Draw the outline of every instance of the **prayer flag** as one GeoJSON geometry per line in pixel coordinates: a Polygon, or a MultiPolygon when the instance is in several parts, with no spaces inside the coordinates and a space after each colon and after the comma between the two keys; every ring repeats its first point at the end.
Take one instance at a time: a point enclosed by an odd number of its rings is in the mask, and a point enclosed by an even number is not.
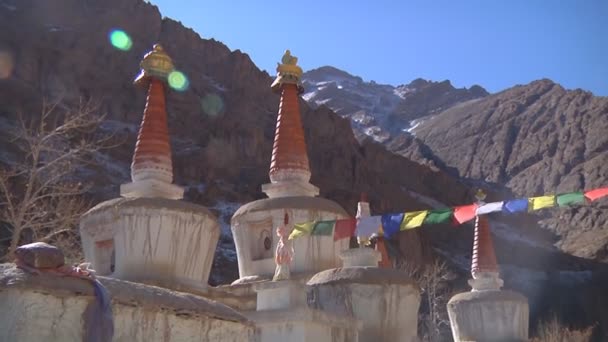
{"type": "Polygon", "coordinates": [[[355,233],[356,236],[366,237],[366,238],[371,236],[379,232],[382,224],[381,220],[381,216],[369,216],[367,217],[362,217],[357,220],[357,225],[355,233]]]}
{"type": "Polygon", "coordinates": [[[503,203],[504,202],[493,202],[491,203],[485,203],[481,205],[477,208],[476,214],[479,215],[489,214],[490,213],[502,211],[503,203]]]}
{"type": "Polygon", "coordinates": [[[519,199],[511,200],[504,202],[504,206],[503,207],[504,211],[508,212],[509,213],[524,212],[528,210],[528,199],[524,198],[523,199],[519,199]]]}
{"type": "Polygon", "coordinates": [[[315,224],[315,222],[305,222],[307,223],[295,224],[293,229],[288,239],[292,240],[311,233],[315,224]]]}
{"type": "Polygon", "coordinates": [[[608,187],[603,187],[605,188],[600,188],[592,190],[586,191],[585,193],[585,197],[589,199],[590,201],[594,201],[600,198],[608,195],[608,187]]]}
{"type": "Polygon", "coordinates": [[[384,235],[387,238],[391,238],[395,234],[399,232],[402,220],[404,216],[403,212],[398,214],[388,214],[382,215],[382,218],[381,218],[384,235]]]}
{"type": "Polygon", "coordinates": [[[427,216],[425,217],[424,224],[439,224],[449,222],[452,217],[453,213],[453,209],[449,208],[444,208],[446,209],[441,209],[433,210],[429,211],[427,216]]]}
{"type": "Polygon", "coordinates": [[[528,199],[528,208],[529,212],[541,209],[555,206],[555,196],[553,195],[550,195],[546,196],[532,197],[528,199]]]}
{"type": "Polygon", "coordinates": [[[337,220],[335,224],[334,235],[334,241],[341,240],[339,239],[349,238],[353,236],[356,229],[356,224],[357,222],[355,218],[345,219],[337,220]]]}
{"type": "Polygon", "coordinates": [[[333,233],[334,228],[336,221],[334,220],[330,220],[332,221],[320,221],[316,222],[312,231],[311,235],[322,235],[331,236],[333,233]]]}
{"type": "Polygon", "coordinates": [[[457,223],[462,224],[467,222],[475,218],[476,214],[477,204],[469,204],[471,205],[460,206],[454,207],[454,217],[457,223]]]}
{"type": "Polygon", "coordinates": [[[581,192],[571,192],[573,193],[568,193],[560,194],[556,196],[556,200],[557,204],[561,207],[567,206],[575,204],[581,204],[586,202],[585,197],[583,193],[581,192]]]}
{"type": "Polygon", "coordinates": [[[402,224],[401,222],[400,230],[405,230],[419,227],[423,224],[424,220],[428,213],[428,209],[424,211],[419,211],[407,213],[404,214],[402,224]]]}

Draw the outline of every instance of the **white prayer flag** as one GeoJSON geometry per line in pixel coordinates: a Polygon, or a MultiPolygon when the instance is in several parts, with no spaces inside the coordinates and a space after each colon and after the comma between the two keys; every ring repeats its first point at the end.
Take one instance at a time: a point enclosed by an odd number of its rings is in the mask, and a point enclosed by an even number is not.
{"type": "Polygon", "coordinates": [[[494,212],[497,212],[502,211],[503,203],[504,202],[494,202],[490,203],[486,203],[481,205],[477,208],[476,214],[478,215],[482,215],[494,212]]]}

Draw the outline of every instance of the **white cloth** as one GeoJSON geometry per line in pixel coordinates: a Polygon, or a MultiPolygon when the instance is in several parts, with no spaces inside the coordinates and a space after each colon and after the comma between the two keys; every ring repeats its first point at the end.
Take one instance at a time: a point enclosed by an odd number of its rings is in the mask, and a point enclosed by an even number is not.
{"type": "Polygon", "coordinates": [[[476,212],[477,215],[481,215],[502,211],[503,203],[504,202],[491,202],[493,203],[488,203],[480,204],[477,209],[476,212]]]}

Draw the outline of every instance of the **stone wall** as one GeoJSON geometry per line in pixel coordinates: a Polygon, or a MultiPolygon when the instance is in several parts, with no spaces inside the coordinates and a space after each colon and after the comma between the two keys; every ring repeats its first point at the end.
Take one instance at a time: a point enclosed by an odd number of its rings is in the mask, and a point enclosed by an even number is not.
{"type": "MultiPolygon", "coordinates": [[[[252,323],[235,311],[226,306],[201,297],[172,291],[155,287],[106,278],[101,280],[111,294],[114,319],[114,341],[167,341],[259,341],[252,323]]],[[[88,306],[94,303],[93,288],[88,281],[79,279],[49,275],[29,275],[9,264],[0,265],[0,305],[3,309],[0,314],[0,341],[83,341],[84,328],[87,324],[84,313],[88,306]]]]}

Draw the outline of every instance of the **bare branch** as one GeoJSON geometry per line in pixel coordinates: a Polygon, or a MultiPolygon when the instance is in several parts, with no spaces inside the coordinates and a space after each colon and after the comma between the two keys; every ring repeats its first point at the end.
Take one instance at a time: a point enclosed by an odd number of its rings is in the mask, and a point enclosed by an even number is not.
{"type": "MultiPolygon", "coordinates": [[[[50,102],[44,98],[42,112],[37,116],[17,115],[18,126],[10,140],[23,152],[11,170],[0,169],[0,220],[6,222],[8,230],[11,234],[9,252],[4,259],[10,259],[15,248],[22,243],[24,238],[63,244],[73,247],[77,246],[78,238],[77,226],[80,215],[89,208],[89,203],[82,197],[89,187],[74,177],[77,169],[92,162],[91,154],[101,148],[110,140],[112,136],[100,136],[97,131],[104,117],[96,115],[97,107],[90,101],[82,101],[73,108],[67,107],[60,101],[50,102]]],[[[77,250],[71,255],[76,256],[81,252],[77,250]]]]}

